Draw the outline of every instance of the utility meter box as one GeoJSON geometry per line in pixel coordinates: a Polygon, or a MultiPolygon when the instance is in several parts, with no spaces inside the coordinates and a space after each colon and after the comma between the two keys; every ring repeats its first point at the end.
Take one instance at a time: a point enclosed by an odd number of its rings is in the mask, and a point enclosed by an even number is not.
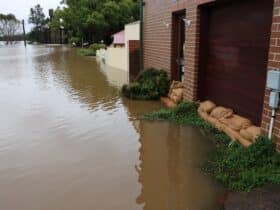
{"type": "Polygon", "coordinates": [[[280,91],[280,71],[274,70],[270,70],[269,72],[268,70],[267,83],[267,87],[271,89],[276,91],[280,91]]]}
{"type": "Polygon", "coordinates": [[[274,108],[272,109],[277,109],[279,104],[279,92],[271,92],[269,100],[269,107],[274,108]]]}

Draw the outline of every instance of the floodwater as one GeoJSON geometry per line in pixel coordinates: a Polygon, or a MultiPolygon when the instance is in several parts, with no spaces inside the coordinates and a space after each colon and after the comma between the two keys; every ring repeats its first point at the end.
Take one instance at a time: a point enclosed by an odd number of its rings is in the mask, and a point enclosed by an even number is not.
{"type": "Polygon", "coordinates": [[[76,50],[65,47],[43,46],[29,46],[25,50],[21,44],[13,47],[0,47],[0,114],[1,118],[0,133],[0,210],[169,210],[218,210],[221,206],[224,190],[209,177],[203,174],[199,168],[200,163],[206,158],[207,153],[212,147],[210,142],[201,131],[190,127],[183,127],[164,122],[149,122],[139,121],[137,116],[142,113],[157,109],[162,106],[157,102],[139,102],[123,99],[119,93],[119,87],[127,81],[127,73],[101,68],[94,58],[77,57],[76,50]]]}

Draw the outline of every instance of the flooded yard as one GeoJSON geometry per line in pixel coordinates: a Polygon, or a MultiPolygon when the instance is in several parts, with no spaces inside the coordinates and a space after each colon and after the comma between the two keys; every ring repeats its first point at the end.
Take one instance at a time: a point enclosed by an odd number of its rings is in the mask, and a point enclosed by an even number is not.
{"type": "Polygon", "coordinates": [[[209,177],[202,173],[199,166],[212,146],[210,142],[200,130],[189,127],[183,127],[164,122],[144,122],[136,119],[139,114],[155,110],[161,107],[161,103],[132,101],[122,98],[119,93],[119,87],[128,80],[125,72],[101,68],[94,58],[79,57],[75,50],[65,47],[43,46],[28,46],[26,50],[21,44],[13,47],[0,47],[0,114],[1,118],[0,135],[0,210],[169,210],[217,210],[221,208],[224,190],[209,177]]]}

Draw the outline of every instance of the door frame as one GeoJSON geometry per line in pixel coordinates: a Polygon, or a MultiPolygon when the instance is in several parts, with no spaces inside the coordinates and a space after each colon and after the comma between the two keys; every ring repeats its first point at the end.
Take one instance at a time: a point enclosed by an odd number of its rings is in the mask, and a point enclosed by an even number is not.
{"type": "Polygon", "coordinates": [[[177,60],[182,52],[180,52],[180,45],[184,45],[183,40],[186,40],[186,32],[185,23],[180,22],[184,20],[181,19],[186,17],[186,8],[182,10],[176,11],[172,13],[172,23],[171,42],[171,78],[172,80],[181,81],[181,76],[180,67],[177,61],[177,60]],[[183,28],[183,23],[184,25],[184,27],[183,28]]]}

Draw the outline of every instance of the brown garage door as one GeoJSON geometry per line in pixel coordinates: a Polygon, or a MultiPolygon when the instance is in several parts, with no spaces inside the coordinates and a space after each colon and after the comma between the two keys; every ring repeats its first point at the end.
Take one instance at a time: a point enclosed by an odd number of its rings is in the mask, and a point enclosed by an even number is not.
{"type": "Polygon", "coordinates": [[[263,106],[263,102],[266,74],[270,34],[272,18],[272,9],[273,5],[272,0],[236,0],[234,1],[223,1],[224,3],[217,3],[202,9],[201,20],[201,30],[199,86],[199,95],[200,99],[210,99],[214,101],[218,104],[233,108],[236,113],[251,118],[258,126],[261,122],[261,118],[263,106]]]}

